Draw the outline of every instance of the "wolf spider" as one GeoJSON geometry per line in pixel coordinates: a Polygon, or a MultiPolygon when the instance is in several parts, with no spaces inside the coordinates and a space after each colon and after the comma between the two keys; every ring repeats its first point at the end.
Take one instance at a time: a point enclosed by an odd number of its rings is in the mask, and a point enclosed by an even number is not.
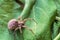
{"type": "Polygon", "coordinates": [[[25,23],[27,20],[31,20],[35,21],[35,20],[31,18],[23,19],[25,20],[20,20],[20,16],[18,19],[19,20],[13,19],[8,22],[8,29],[11,30],[17,31],[19,28],[20,33],[22,33],[22,28],[25,28],[29,30],[33,33],[35,33],[31,30],[33,29],[31,29],[26,26],[25,27],[25,23]]]}

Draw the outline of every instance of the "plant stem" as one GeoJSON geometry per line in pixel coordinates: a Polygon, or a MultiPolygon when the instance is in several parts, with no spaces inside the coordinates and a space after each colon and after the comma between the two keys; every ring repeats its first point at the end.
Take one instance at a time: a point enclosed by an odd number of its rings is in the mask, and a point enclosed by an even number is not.
{"type": "Polygon", "coordinates": [[[25,5],[23,10],[20,16],[23,20],[24,19],[30,14],[30,11],[32,7],[35,2],[35,0],[25,0],[25,5]]]}

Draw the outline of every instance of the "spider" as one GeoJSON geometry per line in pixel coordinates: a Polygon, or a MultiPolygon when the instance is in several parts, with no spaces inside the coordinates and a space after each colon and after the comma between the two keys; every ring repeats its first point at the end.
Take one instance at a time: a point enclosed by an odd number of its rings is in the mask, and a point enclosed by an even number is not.
{"type": "Polygon", "coordinates": [[[19,28],[20,33],[22,33],[22,28],[25,28],[29,30],[33,33],[35,33],[31,30],[33,29],[31,29],[26,26],[25,27],[25,23],[27,20],[31,20],[35,21],[35,20],[31,18],[23,19],[25,20],[20,20],[20,18],[17,19],[19,20],[13,19],[11,19],[8,23],[8,29],[11,30],[17,31],[19,28]]]}

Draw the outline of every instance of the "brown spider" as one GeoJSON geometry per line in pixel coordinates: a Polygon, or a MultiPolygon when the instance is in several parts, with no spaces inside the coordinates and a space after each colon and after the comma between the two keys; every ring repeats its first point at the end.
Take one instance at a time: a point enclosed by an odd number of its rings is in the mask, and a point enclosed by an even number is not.
{"type": "Polygon", "coordinates": [[[22,32],[22,30],[20,29],[25,28],[29,30],[33,33],[35,33],[31,30],[33,29],[31,29],[26,26],[25,27],[25,22],[28,20],[35,20],[31,18],[23,19],[25,20],[20,20],[20,18],[17,19],[19,20],[13,19],[8,22],[8,29],[10,30],[14,30],[15,31],[19,29],[21,34],[22,32]]]}

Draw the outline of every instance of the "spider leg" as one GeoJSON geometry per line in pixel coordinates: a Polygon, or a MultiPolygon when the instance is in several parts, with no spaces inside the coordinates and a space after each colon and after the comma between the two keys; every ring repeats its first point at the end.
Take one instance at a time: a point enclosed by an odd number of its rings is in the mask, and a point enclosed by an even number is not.
{"type": "Polygon", "coordinates": [[[13,32],[14,40],[16,40],[16,32],[15,31],[13,32]]]}
{"type": "Polygon", "coordinates": [[[20,33],[22,33],[22,31],[21,27],[19,27],[20,33]]]}
{"type": "Polygon", "coordinates": [[[29,30],[34,34],[33,30],[27,27],[28,26],[23,26],[23,28],[25,28],[29,30]]]}
{"type": "Polygon", "coordinates": [[[13,36],[14,34],[14,40],[16,40],[16,31],[20,28],[17,27],[14,31],[13,36]]]}
{"type": "Polygon", "coordinates": [[[18,26],[14,31],[18,30],[19,28],[18,26]]]}
{"type": "Polygon", "coordinates": [[[24,23],[28,20],[31,20],[35,22],[36,23],[37,23],[34,19],[30,18],[25,19],[24,20],[23,19],[24,23]]]}
{"type": "Polygon", "coordinates": [[[21,21],[22,19],[22,17],[20,15],[18,18],[18,21],[21,21]]]}

